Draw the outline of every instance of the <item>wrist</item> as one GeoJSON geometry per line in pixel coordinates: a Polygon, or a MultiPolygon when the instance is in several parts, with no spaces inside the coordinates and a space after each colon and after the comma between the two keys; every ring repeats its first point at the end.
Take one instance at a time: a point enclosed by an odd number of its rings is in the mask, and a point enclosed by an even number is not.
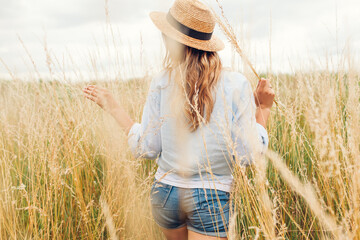
{"type": "Polygon", "coordinates": [[[136,123],[134,121],[130,120],[128,124],[124,129],[126,135],[128,136],[131,129],[134,125],[136,123]]]}
{"type": "Polygon", "coordinates": [[[256,122],[260,124],[266,129],[267,122],[270,115],[271,109],[267,107],[258,107],[256,110],[256,122]]]}
{"type": "Polygon", "coordinates": [[[121,107],[117,104],[115,104],[111,107],[110,107],[106,110],[109,114],[113,116],[116,115],[120,110],[121,112],[121,107]]]}
{"type": "Polygon", "coordinates": [[[125,132],[125,133],[127,136],[129,132],[134,123],[134,122],[125,110],[119,105],[112,107],[114,108],[109,109],[108,113],[115,119],[120,126],[125,132]]]}
{"type": "Polygon", "coordinates": [[[260,109],[262,111],[266,111],[270,112],[271,110],[271,106],[267,106],[259,104],[261,105],[257,106],[257,109],[260,109]]]}

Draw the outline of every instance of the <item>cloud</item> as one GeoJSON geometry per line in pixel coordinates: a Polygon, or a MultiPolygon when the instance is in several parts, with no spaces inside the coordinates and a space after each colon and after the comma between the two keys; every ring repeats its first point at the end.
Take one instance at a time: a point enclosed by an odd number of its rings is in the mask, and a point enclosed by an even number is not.
{"type": "MultiPolygon", "coordinates": [[[[357,18],[360,7],[360,2],[355,0],[334,1],[322,0],[313,1],[309,0],[298,1],[292,0],[219,0],[223,5],[226,16],[244,42],[250,56],[260,68],[266,68],[269,42],[270,16],[271,11],[272,31],[272,50],[274,65],[282,69],[289,58],[294,58],[306,52],[306,57],[322,53],[327,49],[334,49],[337,43],[343,45],[349,37],[353,40],[353,48],[360,48],[360,24],[357,18]]],[[[105,5],[107,1],[99,0],[64,0],[60,1],[50,0],[0,0],[0,56],[11,68],[16,68],[18,72],[28,72],[23,60],[25,53],[16,37],[19,34],[30,52],[41,66],[44,62],[44,38],[46,34],[48,47],[56,55],[62,56],[67,49],[71,49],[75,57],[84,56],[90,51],[106,50],[110,35],[106,25],[105,5]]],[[[150,20],[148,15],[151,10],[168,11],[173,1],[165,0],[108,0],[108,9],[117,44],[122,53],[129,57],[130,51],[134,52],[135,57],[139,56],[141,51],[150,58],[155,56],[160,59],[162,43],[159,32],[150,20]]],[[[226,64],[231,65],[232,51],[228,43],[227,48],[221,54],[226,64]]],[[[79,62],[79,69],[88,69],[87,61],[79,62]]],[[[218,10],[215,0],[205,0],[218,10]]],[[[216,33],[226,42],[226,39],[217,27],[216,33]]],[[[0,64],[0,72],[5,72],[4,68],[0,64]]],[[[46,72],[46,67],[38,67],[46,72]]],[[[106,57],[102,57],[102,61],[106,62],[106,57]]],[[[139,65],[139,61],[133,61],[139,65]]],[[[149,60],[150,64],[154,62],[149,60]]]]}

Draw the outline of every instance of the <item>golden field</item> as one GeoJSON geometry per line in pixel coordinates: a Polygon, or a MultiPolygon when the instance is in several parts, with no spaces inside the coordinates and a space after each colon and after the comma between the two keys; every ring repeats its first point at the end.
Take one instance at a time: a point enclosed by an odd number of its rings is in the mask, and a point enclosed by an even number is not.
{"type": "MultiPolygon", "coordinates": [[[[149,201],[149,190],[156,168],[154,160],[134,159],[129,151],[124,134],[109,115],[82,96],[81,89],[86,83],[63,83],[56,81],[26,82],[14,79],[0,83],[0,123],[1,127],[0,146],[0,239],[105,239],[109,238],[130,239],[162,239],[161,233],[152,219],[149,201]]],[[[268,128],[270,140],[268,158],[258,165],[246,170],[240,168],[235,171],[237,186],[233,194],[237,208],[236,221],[232,222],[230,239],[334,239],[349,238],[360,239],[360,168],[359,164],[360,122],[360,88],[359,75],[348,60],[347,70],[334,73],[328,71],[271,76],[279,104],[273,107],[272,115],[268,128]]],[[[96,83],[110,89],[122,105],[139,121],[151,77],[126,82],[116,81],[96,83]]]]}
{"type": "MultiPolygon", "coordinates": [[[[165,239],[152,218],[149,197],[150,188],[157,166],[153,160],[134,159],[129,150],[126,137],[112,117],[83,96],[81,89],[90,82],[108,88],[135,120],[140,121],[152,74],[148,74],[144,77],[125,81],[120,77],[110,81],[69,82],[65,74],[55,75],[54,59],[46,53],[50,76],[50,80],[42,80],[34,62],[30,59],[34,67],[32,81],[23,81],[10,71],[11,80],[0,80],[0,239],[165,239]]],[[[268,128],[270,142],[266,158],[259,159],[255,165],[246,169],[239,167],[234,172],[236,186],[232,194],[237,214],[231,220],[228,239],[360,239],[360,84],[359,65],[350,51],[345,51],[334,71],[323,67],[305,71],[297,70],[292,74],[262,74],[269,77],[275,90],[278,104],[273,106],[268,128]]],[[[244,72],[255,88],[257,81],[249,69],[244,72]]],[[[232,32],[226,32],[231,42],[232,32]]],[[[236,49],[236,38],[232,44],[236,49]]]]}

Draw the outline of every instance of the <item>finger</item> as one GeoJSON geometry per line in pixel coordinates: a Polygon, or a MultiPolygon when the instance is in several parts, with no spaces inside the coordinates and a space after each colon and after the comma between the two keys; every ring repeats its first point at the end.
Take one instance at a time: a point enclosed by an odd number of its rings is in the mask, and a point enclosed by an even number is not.
{"type": "Polygon", "coordinates": [[[97,98],[94,96],[86,94],[84,94],[85,97],[95,102],[96,102],[97,98]]]}
{"type": "Polygon", "coordinates": [[[265,89],[268,84],[269,84],[269,80],[262,78],[259,83],[259,88],[261,89],[265,89]]]}
{"type": "Polygon", "coordinates": [[[88,90],[93,91],[97,90],[97,87],[86,87],[82,89],[84,90],[88,90]]]}
{"type": "Polygon", "coordinates": [[[82,89],[85,90],[93,91],[97,88],[93,87],[89,87],[82,89]]]}
{"type": "Polygon", "coordinates": [[[264,93],[268,95],[275,95],[275,93],[273,89],[272,88],[269,88],[265,89],[264,93]]]}
{"type": "Polygon", "coordinates": [[[98,87],[94,85],[86,85],[88,86],[84,87],[84,89],[94,89],[98,87]]]}
{"type": "Polygon", "coordinates": [[[84,91],[84,92],[93,96],[97,96],[98,92],[95,88],[95,90],[88,90],[86,89],[82,91],[84,91]]]}
{"type": "Polygon", "coordinates": [[[97,94],[94,92],[86,90],[84,90],[83,93],[85,95],[97,97],[97,94]]]}
{"type": "Polygon", "coordinates": [[[96,94],[98,91],[95,89],[83,89],[83,93],[84,92],[91,94],[96,94]]]}
{"type": "Polygon", "coordinates": [[[99,94],[105,91],[101,89],[100,90],[99,86],[95,86],[91,88],[88,90],[93,91],[99,94]]]}

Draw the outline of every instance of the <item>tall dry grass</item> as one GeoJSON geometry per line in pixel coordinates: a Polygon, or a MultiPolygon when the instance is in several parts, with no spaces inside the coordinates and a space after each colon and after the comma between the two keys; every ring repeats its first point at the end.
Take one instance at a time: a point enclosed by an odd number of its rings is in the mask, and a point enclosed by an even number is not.
{"type": "MultiPolygon", "coordinates": [[[[165,239],[152,219],[149,198],[149,189],[157,167],[154,161],[134,158],[130,154],[125,136],[112,118],[83,97],[80,89],[89,82],[69,82],[65,74],[55,75],[63,70],[55,58],[45,49],[51,81],[39,81],[40,74],[24,43],[24,47],[34,67],[34,81],[23,82],[9,69],[12,80],[0,82],[0,239],[165,239]]],[[[345,51],[336,71],[329,70],[298,71],[291,75],[272,75],[272,84],[275,88],[279,105],[274,107],[268,129],[270,139],[269,150],[265,158],[259,158],[254,166],[246,169],[239,167],[234,170],[235,186],[233,193],[236,215],[232,217],[229,232],[229,239],[360,239],[360,168],[359,164],[360,148],[360,82],[358,65],[350,51],[345,51]]],[[[139,122],[151,77],[146,77],[124,82],[121,77],[111,81],[92,82],[111,89],[114,95],[135,119],[139,122]]],[[[108,52],[117,45],[111,28],[108,47],[108,52]]],[[[92,67],[97,66],[95,53],[91,58],[92,67]]],[[[113,66],[119,67],[121,60],[119,55],[113,66]]]]}

